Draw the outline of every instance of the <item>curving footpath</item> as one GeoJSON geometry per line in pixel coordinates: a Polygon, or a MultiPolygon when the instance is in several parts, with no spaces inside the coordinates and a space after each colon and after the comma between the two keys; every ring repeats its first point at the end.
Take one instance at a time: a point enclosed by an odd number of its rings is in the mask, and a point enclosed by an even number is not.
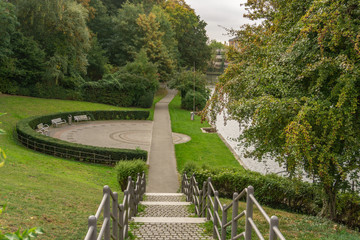
{"type": "Polygon", "coordinates": [[[149,169],[149,178],[147,188],[147,192],[152,193],[175,193],[179,188],[178,171],[177,173],[175,153],[172,135],[170,115],[169,116],[168,105],[178,92],[174,90],[168,90],[167,96],[157,103],[155,107],[153,126],[151,148],[150,146],[149,169]]]}

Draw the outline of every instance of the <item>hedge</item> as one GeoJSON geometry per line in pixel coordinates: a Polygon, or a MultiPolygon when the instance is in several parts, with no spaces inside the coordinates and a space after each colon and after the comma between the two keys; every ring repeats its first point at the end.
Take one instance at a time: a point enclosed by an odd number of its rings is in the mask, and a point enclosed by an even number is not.
{"type": "Polygon", "coordinates": [[[147,152],[143,150],[134,150],[126,149],[108,148],[84,145],[68,142],[42,135],[34,130],[39,123],[50,124],[52,119],[59,118],[67,119],[68,115],[86,115],[90,116],[91,120],[131,120],[142,120],[147,119],[149,115],[149,111],[101,111],[88,111],[66,112],[51,114],[50,115],[36,116],[20,120],[17,124],[16,129],[19,141],[21,142],[26,146],[37,151],[56,156],[66,158],[82,161],[107,164],[114,164],[120,160],[141,159],[146,161],[147,157],[147,152]]]}
{"type": "MultiPolygon", "coordinates": [[[[323,203],[323,197],[322,192],[319,187],[313,184],[283,177],[273,174],[263,175],[259,173],[246,170],[241,170],[229,168],[224,168],[220,169],[198,169],[194,171],[195,176],[200,186],[210,177],[214,188],[219,191],[219,195],[223,197],[231,198],[234,192],[240,192],[250,185],[254,187],[255,191],[254,195],[259,202],[272,207],[285,209],[302,213],[313,215],[317,215],[321,210],[323,203]]],[[[337,217],[336,221],[343,223],[351,227],[360,227],[360,196],[356,193],[349,192],[345,193],[338,193],[337,200],[337,217]]]]}

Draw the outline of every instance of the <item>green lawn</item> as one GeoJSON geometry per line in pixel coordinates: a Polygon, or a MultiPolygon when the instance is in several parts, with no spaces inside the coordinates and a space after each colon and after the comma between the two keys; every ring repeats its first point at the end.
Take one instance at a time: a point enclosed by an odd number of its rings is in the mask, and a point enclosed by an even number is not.
{"type": "Polygon", "coordinates": [[[172,131],[185,134],[191,137],[191,141],[187,143],[175,145],[176,156],[177,160],[177,168],[181,171],[186,162],[194,162],[201,166],[204,164],[214,167],[221,166],[237,167],[242,168],[230,151],[222,141],[217,134],[202,133],[201,128],[204,127],[209,127],[209,123],[201,123],[199,116],[195,116],[195,120],[193,122],[190,118],[190,112],[180,108],[181,100],[177,95],[169,105],[169,109],[171,118],[172,131]]]}
{"type": "MultiPolygon", "coordinates": [[[[31,116],[67,111],[84,110],[95,110],[126,109],[107,105],[84,102],[36,98],[4,95],[0,95],[0,112],[8,113],[0,118],[1,123],[0,127],[8,133],[0,136],[0,147],[4,149],[7,155],[5,166],[0,169],[0,205],[7,203],[7,209],[0,217],[0,231],[5,232],[13,232],[19,228],[42,227],[46,233],[39,239],[83,239],[87,230],[87,216],[94,214],[102,198],[102,189],[104,185],[109,185],[113,191],[119,191],[115,173],[112,167],[77,162],[58,158],[38,153],[19,145],[14,139],[13,135],[16,123],[21,119],[31,116]]],[[[161,96],[155,99],[159,101],[161,96]]]]}

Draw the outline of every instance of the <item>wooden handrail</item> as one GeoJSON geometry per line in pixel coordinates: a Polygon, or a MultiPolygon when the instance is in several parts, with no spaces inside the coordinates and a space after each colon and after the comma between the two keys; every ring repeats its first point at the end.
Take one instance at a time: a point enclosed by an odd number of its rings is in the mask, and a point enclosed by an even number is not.
{"type": "Polygon", "coordinates": [[[256,199],[254,195],[254,189],[251,185],[242,190],[240,194],[234,192],[232,202],[227,205],[222,205],[218,193],[211,182],[211,178],[204,182],[203,185],[202,190],[200,190],[194,174],[192,177],[188,178],[185,171],[182,177],[182,184],[181,188],[183,193],[186,195],[186,199],[195,205],[195,211],[198,216],[204,217],[213,222],[213,238],[218,239],[225,240],[226,236],[227,228],[231,227],[231,239],[234,240],[242,237],[246,240],[252,240],[252,231],[254,231],[259,239],[265,239],[253,219],[253,206],[257,207],[269,225],[269,240],[274,240],[278,238],[281,240],[286,240],[278,228],[279,222],[276,216],[269,217],[265,211],[256,199]],[[245,215],[245,231],[238,234],[237,229],[238,220],[245,215]],[[238,200],[246,198],[246,208],[238,214],[238,200]],[[232,207],[232,213],[231,220],[227,221],[228,210],[232,207]]]}
{"type": "Polygon", "coordinates": [[[90,216],[88,220],[88,231],[84,239],[87,240],[94,240],[101,239],[108,240],[112,239],[117,240],[122,240],[128,238],[129,219],[137,214],[138,206],[146,190],[146,177],[144,171],[142,174],[138,174],[136,182],[132,181],[131,177],[128,178],[128,182],[126,190],[124,192],[124,197],[122,203],[118,204],[118,195],[116,192],[112,192],[108,186],[104,186],[103,191],[103,197],[95,215],[90,216]],[[103,221],[98,235],[97,233],[97,222],[100,218],[101,213],[103,213],[103,221]]]}

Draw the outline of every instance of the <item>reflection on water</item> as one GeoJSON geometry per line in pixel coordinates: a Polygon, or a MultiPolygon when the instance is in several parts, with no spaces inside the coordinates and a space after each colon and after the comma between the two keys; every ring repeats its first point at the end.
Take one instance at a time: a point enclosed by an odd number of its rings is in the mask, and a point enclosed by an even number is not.
{"type": "Polygon", "coordinates": [[[223,113],[218,115],[215,123],[218,133],[222,135],[223,137],[238,155],[244,164],[246,168],[250,170],[255,171],[266,174],[267,173],[278,173],[283,172],[286,170],[284,167],[280,167],[277,162],[269,158],[267,158],[260,162],[252,158],[247,158],[243,156],[244,150],[243,146],[239,146],[237,139],[241,133],[241,128],[238,122],[233,120],[227,120],[225,125],[224,115],[223,113]]]}

